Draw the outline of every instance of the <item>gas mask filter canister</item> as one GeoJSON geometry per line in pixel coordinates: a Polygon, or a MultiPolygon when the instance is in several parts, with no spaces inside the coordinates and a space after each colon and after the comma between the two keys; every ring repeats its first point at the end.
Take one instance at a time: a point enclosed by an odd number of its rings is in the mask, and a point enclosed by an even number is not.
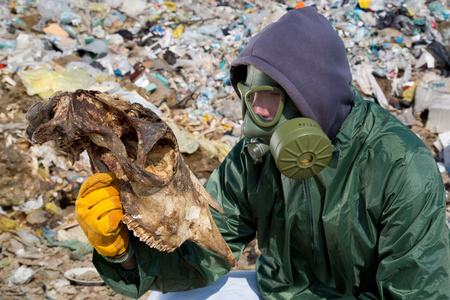
{"type": "Polygon", "coordinates": [[[304,179],[314,176],[323,170],[328,164],[332,155],[332,148],[331,143],[327,136],[320,127],[314,120],[307,118],[295,118],[278,125],[270,140],[270,150],[275,160],[277,166],[281,173],[290,178],[295,179],[304,179]]]}

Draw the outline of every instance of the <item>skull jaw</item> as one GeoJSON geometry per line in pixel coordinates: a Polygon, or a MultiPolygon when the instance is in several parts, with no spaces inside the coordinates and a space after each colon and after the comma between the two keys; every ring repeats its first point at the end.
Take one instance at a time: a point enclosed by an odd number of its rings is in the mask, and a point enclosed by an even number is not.
{"type": "Polygon", "coordinates": [[[127,181],[122,181],[119,188],[121,201],[125,211],[124,222],[137,238],[151,247],[161,251],[172,252],[186,240],[191,241],[208,250],[213,252],[226,259],[231,266],[236,265],[236,260],[229,247],[224,240],[209,211],[209,202],[212,202],[221,210],[217,204],[202,186],[194,183],[192,177],[196,178],[181,158],[180,166],[177,170],[172,182],[162,188],[150,190],[144,186],[140,186],[135,183],[131,184],[127,181]],[[145,195],[142,195],[141,191],[145,191],[145,195]],[[173,199],[169,202],[164,199],[173,199]],[[139,197],[139,205],[136,204],[139,197]]]}

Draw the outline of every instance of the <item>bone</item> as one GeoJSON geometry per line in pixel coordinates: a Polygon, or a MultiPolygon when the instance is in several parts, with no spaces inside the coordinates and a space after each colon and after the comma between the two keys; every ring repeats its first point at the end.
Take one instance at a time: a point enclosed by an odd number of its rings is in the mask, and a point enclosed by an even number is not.
{"type": "Polygon", "coordinates": [[[237,262],[213,220],[209,207],[223,214],[225,213],[204,188],[183,160],[174,134],[168,125],[152,111],[136,103],[132,104],[120,95],[110,95],[95,91],[78,90],[74,92],[57,92],[48,100],[34,104],[27,112],[28,127],[26,133],[31,142],[41,144],[52,141],[57,149],[67,154],[72,163],[79,159],[81,153],[86,150],[90,159],[93,173],[113,171],[120,178],[119,191],[124,211],[124,222],[134,235],[151,247],[163,251],[172,252],[186,240],[191,241],[223,257],[233,267],[237,262]]]}

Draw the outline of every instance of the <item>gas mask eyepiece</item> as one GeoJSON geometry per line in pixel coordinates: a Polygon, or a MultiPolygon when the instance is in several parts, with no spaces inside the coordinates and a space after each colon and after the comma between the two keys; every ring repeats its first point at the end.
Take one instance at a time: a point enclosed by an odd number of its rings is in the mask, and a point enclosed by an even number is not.
{"type": "Polygon", "coordinates": [[[285,92],[280,88],[268,85],[262,85],[253,87],[249,87],[240,81],[237,85],[239,91],[243,102],[243,110],[248,109],[248,110],[256,124],[262,127],[271,127],[278,123],[283,112],[285,100],[285,92]]]}

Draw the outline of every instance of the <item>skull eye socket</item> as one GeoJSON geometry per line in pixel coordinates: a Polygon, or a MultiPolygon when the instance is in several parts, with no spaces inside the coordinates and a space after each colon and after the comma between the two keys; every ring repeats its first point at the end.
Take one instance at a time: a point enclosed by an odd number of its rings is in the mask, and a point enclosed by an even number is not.
{"type": "MultiPolygon", "coordinates": [[[[154,174],[168,178],[174,174],[176,170],[177,161],[174,149],[175,147],[174,143],[169,139],[159,139],[153,146],[151,150],[146,154],[143,168],[148,172],[154,174]]],[[[138,146],[138,139],[135,132],[129,132],[126,134],[122,135],[121,140],[125,147],[128,157],[131,161],[135,162],[137,158],[138,146]]]]}
{"type": "Polygon", "coordinates": [[[127,157],[133,161],[137,160],[138,141],[137,134],[134,132],[128,132],[120,137],[122,142],[124,145],[127,152],[127,157]]]}
{"type": "Polygon", "coordinates": [[[177,162],[177,158],[172,141],[166,139],[162,139],[155,144],[152,149],[146,156],[145,166],[144,167],[146,171],[154,174],[158,174],[158,176],[168,178],[174,175],[176,170],[177,162]]]}

